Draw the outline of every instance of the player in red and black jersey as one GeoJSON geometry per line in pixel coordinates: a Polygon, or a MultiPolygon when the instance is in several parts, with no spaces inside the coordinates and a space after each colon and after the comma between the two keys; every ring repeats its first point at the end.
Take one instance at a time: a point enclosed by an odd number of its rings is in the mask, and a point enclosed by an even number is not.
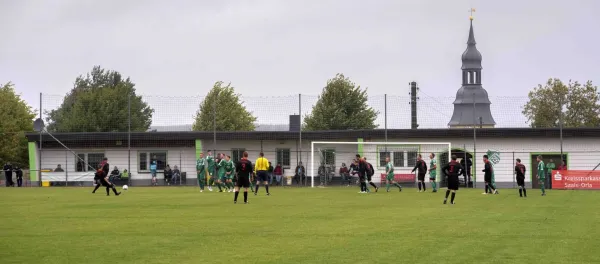
{"type": "Polygon", "coordinates": [[[493,180],[492,182],[493,176],[492,178],[493,172],[493,167],[491,163],[488,158],[488,154],[483,156],[484,166],[484,170],[481,171],[484,172],[485,189],[485,193],[483,194],[488,194],[488,192],[492,194],[494,193],[498,194],[498,191],[494,189],[493,180]]]}
{"type": "Polygon", "coordinates": [[[418,173],[418,187],[420,193],[422,187],[424,193],[426,190],[426,186],[424,180],[425,180],[425,176],[427,172],[427,166],[425,162],[422,158],[422,154],[418,154],[417,159],[417,161],[414,168],[413,167],[412,173],[414,173],[416,169],[418,173]]]}
{"type": "Polygon", "coordinates": [[[526,169],[525,165],[522,164],[520,159],[518,158],[517,157],[516,162],[515,169],[517,184],[519,187],[519,191],[520,197],[524,197],[523,196],[527,197],[525,186],[525,175],[526,169]]]}
{"type": "Polygon", "coordinates": [[[460,164],[456,161],[457,159],[456,155],[452,155],[450,163],[445,165],[442,170],[448,178],[448,189],[446,193],[445,198],[443,203],[446,204],[450,192],[452,192],[451,204],[455,204],[454,201],[456,192],[459,188],[459,181],[458,177],[462,174],[463,168],[460,164]]]}
{"type": "Polygon", "coordinates": [[[241,160],[236,163],[236,167],[237,177],[234,198],[234,203],[237,203],[237,200],[239,193],[240,188],[244,187],[244,203],[247,204],[248,202],[248,189],[250,186],[250,177],[253,171],[252,162],[248,160],[248,153],[243,151],[243,156],[241,160]]]}
{"type": "Polygon", "coordinates": [[[110,168],[108,161],[109,160],[105,157],[102,162],[101,162],[97,171],[96,171],[94,180],[96,181],[96,185],[93,191],[93,193],[101,186],[105,186],[107,195],[108,197],[110,194],[110,189],[112,189],[114,193],[117,197],[121,193],[116,191],[115,185],[108,181],[108,175],[110,168]]]}

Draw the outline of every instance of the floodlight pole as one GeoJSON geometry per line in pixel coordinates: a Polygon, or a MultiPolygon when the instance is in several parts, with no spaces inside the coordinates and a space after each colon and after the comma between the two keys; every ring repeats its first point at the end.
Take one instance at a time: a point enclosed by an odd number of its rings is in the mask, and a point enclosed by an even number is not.
{"type": "Polygon", "coordinates": [[[128,95],[128,165],[127,169],[128,173],[128,184],[131,185],[131,171],[130,167],[131,163],[131,91],[128,95]]]}
{"type": "MultiPolygon", "coordinates": [[[[387,94],[384,94],[384,121],[385,131],[384,129],[385,137],[385,142],[389,141],[388,140],[388,136],[387,121],[387,94]]],[[[390,155],[387,152],[387,145],[385,145],[385,149],[386,155],[390,155]]]]}
{"type": "Polygon", "coordinates": [[[559,124],[560,142],[561,163],[563,159],[564,161],[563,150],[563,98],[561,94],[559,101],[560,107],[559,120],[559,124]]]}

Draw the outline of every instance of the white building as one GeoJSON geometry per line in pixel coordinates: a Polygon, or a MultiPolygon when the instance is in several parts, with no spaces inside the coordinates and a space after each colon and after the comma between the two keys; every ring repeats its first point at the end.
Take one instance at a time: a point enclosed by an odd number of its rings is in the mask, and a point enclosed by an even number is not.
{"type": "MultiPolygon", "coordinates": [[[[482,157],[489,150],[500,152],[500,160],[495,166],[495,180],[500,187],[514,187],[514,159],[520,158],[528,170],[526,181],[535,187],[537,183],[533,181],[536,169],[534,164],[536,155],[543,155],[546,163],[552,158],[560,166],[561,143],[559,129],[503,128],[477,128],[475,141],[472,129],[417,129],[387,130],[387,142],[420,142],[425,144],[404,144],[400,146],[380,144],[360,145],[358,141],[371,142],[385,142],[385,130],[379,130],[303,132],[300,144],[299,133],[290,131],[220,132],[216,134],[216,146],[211,132],[132,132],[129,140],[128,133],[115,132],[99,133],[58,133],[54,135],[66,148],[47,134],[42,135],[40,148],[40,135],[35,133],[29,134],[30,168],[34,171],[41,167],[42,181],[91,185],[94,172],[80,162],[79,157],[95,167],[106,156],[111,166],[117,166],[121,171],[128,168],[132,175],[130,185],[150,185],[149,160],[156,158],[159,165],[159,180],[162,176],[161,169],[167,164],[178,167],[187,174],[187,185],[195,185],[195,164],[198,153],[214,149],[219,153],[224,153],[237,160],[243,151],[247,151],[253,161],[261,150],[273,164],[282,163],[288,176],[294,175],[294,169],[301,160],[305,165],[309,175],[319,176],[317,169],[322,163],[335,168],[336,173],[343,162],[349,165],[356,154],[361,154],[376,167],[375,182],[379,182],[378,173],[383,173],[383,159],[389,155],[393,162],[397,174],[410,174],[417,154],[421,153],[429,166],[429,153],[435,153],[439,169],[448,159],[448,146],[430,144],[426,142],[451,142],[451,152],[461,158],[474,156],[473,176],[476,185],[483,186],[482,157]],[[314,163],[311,167],[311,145],[312,141],[353,141],[355,145],[320,144],[315,146],[314,163]],[[55,171],[59,164],[64,171],[55,171]]],[[[593,170],[600,162],[600,129],[564,129],[562,150],[569,169],[580,170],[593,170]]],[[[32,173],[31,180],[34,186],[38,181],[38,175],[32,173]]],[[[315,178],[315,185],[320,184],[320,178],[315,178]]],[[[438,179],[444,185],[443,176],[438,179]]]]}

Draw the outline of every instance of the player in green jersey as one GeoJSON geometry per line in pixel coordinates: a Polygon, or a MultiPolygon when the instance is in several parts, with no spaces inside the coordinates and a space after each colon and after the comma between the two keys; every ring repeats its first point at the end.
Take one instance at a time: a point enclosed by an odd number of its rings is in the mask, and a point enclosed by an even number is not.
{"type": "Polygon", "coordinates": [[[200,188],[200,192],[203,192],[205,184],[206,178],[205,179],[206,174],[206,170],[205,161],[203,153],[200,153],[200,156],[196,164],[197,175],[198,183],[200,188]]]}
{"type": "Polygon", "coordinates": [[[434,153],[430,153],[429,157],[430,159],[430,165],[429,172],[430,176],[429,179],[432,186],[433,191],[431,192],[437,192],[436,176],[437,174],[437,166],[434,153]]]}
{"type": "Polygon", "coordinates": [[[545,183],[546,169],[545,165],[543,161],[543,157],[540,155],[538,155],[537,158],[538,165],[537,170],[537,175],[539,182],[540,187],[542,192],[542,196],[546,196],[545,187],[545,183]]]}
{"type": "Polygon", "coordinates": [[[231,161],[231,156],[227,155],[226,157],[225,170],[226,174],[226,178],[225,185],[229,188],[229,192],[233,192],[234,189],[233,180],[235,172],[234,173],[235,167],[233,161],[231,161]]]}
{"type": "Polygon", "coordinates": [[[223,187],[227,187],[225,186],[226,178],[226,173],[225,168],[227,161],[224,159],[223,154],[219,154],[219,162],[217,165],[217,169],[218,173],[217,174],[218,178],[217,179],[217,183],[216,183],[219,189],[219,192],[223,192],[223,187]]]}
{"type": "Polygon", "coordinates": [[[390,159],[389,155],[385,160],[386,160],[386,191],[389,192],[390,186],[391,185],[393,185],[399,188],[399,191],[402,191],[402,187],[394,180],[394,169],[393,165],[390,160],[390,159]]]}
{"type": "Polygon", "coordinates": [[[205,162],[207,169],[207,174],[209,178],[208,186],[208,190],[211,191],[212,191],[212,186],[214,183],[215,167],[215,161],[211,151],[209,150],[207,153],[207,158],[206,156],[205,162]]]}

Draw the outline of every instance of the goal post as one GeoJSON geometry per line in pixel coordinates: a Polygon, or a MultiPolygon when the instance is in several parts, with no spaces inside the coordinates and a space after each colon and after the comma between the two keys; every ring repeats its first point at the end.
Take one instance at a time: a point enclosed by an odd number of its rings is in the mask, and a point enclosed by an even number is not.
{"type": "Polygon", "coordinates": [[[315,178],[319,177],[321,185],[328,181],[322,178],[330,179],[329,173],[340,177],[339,169],[343,163],[349,168],[356,154],[360,154],[363,157],[367,158],[367,161],[373,165],[375,171],[374,178],[374,183],[377,179],[381,180],[381,174],[385,172],[385,158],[390,156],[390,160],[394,166],[394,172],[400,176],[405,175],[416,174],[411,172],[416,162],[417,155],[421,154],[429,167],[430,161],[429,154],[433,153],[438,164],[438,172],[441,168],[442,163],[450,162],[452,146],[450,142],[359,142],[311,141],[311,153],[309,169],[311,181],[311,187],[315,187],[315,178]]]}

